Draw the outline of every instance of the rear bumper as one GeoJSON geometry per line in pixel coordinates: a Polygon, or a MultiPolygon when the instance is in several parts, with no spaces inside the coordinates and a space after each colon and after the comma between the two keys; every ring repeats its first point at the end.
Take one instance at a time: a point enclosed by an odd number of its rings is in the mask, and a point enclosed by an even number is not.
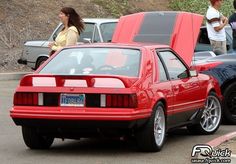
{"type": "Polygon", "coordinates": [[[73,139],[97,137],[117,137],[127,135],[132,135],[134,132],[136,130],[143,126],[147,121],[149,119],[142,119],[130,121],[98,121],[76,120],[60,120],[38,119],[33,119],[17,118],[13,118],[14,122],[18,125],[31,128],[36,129],[39,134],[52,136],[56,138],[69,138],[73,139]]]}
{"type": "Polygon", "coordinates": [[[42,107],[34,107],[32,110],[32,107],[15,107],[10,111],[10,115],[16,124],[16,125],[27,126],[52,126],[54,127],[61,124],[68,124],[68,126],[74,126],[74,124],[82,125],[82,127],[92,126],[96,127],[99,124],[109,126],[113,126],[120,125],[120,127],[131,127],[137,125],[139,120],[145,120],[149,118],[151,114],[151,109],[149,110],[121,109],[92,109],[66,108],[57,107],[46,109],[42,107]]]}
{"type": "Polygon", "coordinates": [[[64,120],[60,119],[54,120],[44,119],[40,119],[20,118],[13,118],[13,122],[14,121],[16,125],[31,127],[39,128],[44,129],[56,129],[60,128],[65,129],[81,129],[85,128],[87,129],[106,128],[113,128],[126,129],[130,129],[135,127],[139,127],[143,125],[147,120],[147,119],[134,120],[130,121],[106,121],[100,120],[100,121],[80,120],[64,120]]]}

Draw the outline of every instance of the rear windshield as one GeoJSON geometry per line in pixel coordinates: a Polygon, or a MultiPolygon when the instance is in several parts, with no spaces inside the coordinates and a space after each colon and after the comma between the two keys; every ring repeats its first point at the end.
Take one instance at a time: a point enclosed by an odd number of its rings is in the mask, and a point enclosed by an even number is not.
{"type": "Polygon", "coordinates": [[[112,75],[121,75],[125,76],[138,77],[139,74],[140,60],[141,55],[140,50],[136,49],[118,48],[72,48],[63,50],[48,63],[38,74],[44,74],[67,75],[88,75],[92,74],[101,75],[105,74],[112,75]]]}

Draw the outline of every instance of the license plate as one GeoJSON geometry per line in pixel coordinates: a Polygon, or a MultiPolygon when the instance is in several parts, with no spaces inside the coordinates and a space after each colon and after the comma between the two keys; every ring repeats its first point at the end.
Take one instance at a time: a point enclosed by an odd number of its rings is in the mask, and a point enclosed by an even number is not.
{"type": "Polygon", "coordinates": [[[85,105],[85,94],[61,94],[60,103],[61,106],[71,106],[80,107],[84,107],[85,105]]]}

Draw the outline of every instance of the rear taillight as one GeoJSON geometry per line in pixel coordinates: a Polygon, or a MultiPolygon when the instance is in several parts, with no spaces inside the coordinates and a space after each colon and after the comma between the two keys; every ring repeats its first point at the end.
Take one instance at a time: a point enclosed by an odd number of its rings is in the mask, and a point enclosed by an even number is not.
{"type": "Polygon", "coordinates": [[[25,106],[34,106],[38,105],[38,93],[22,92],[16,92],[14,96],[14,105],[25,106]]]}
{"type": "Polygon", "coordinates": [[[137,106],[137,96],[134,94],[102,94],[101,97],[101,105],[102,107],[115,108],[136,108],[137,106]]]}

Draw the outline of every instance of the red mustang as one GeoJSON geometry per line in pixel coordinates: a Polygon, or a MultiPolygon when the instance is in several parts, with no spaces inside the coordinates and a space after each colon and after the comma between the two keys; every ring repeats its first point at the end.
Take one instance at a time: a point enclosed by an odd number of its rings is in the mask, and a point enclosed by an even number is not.
{"type": "MultiPolygon", "coordinates": [[[[192,133],[211,134],[217,130],[220,124],[221,118],[221,95],[219,86],[216,80],[208,75],[200,74],[193,70],[190,70],[187,64],[177,54],[173,49],[165,45],[161,45],[141,43],[129,43],[125,44],[115,43],[104,43],[100,44],[81,45],[76,47],[65,48],[55,54],[38,69],[34,74],[25,76],[21,81],[15,92],[14,99],[14,105],[10,112],[12,118],[16,124],[22,126],[23,139],[28,147],[32,149],[42,149],[49,148],[53,142],[54,138],[69,138],[76,139],[86,137],[109,136],[124,136],[128,135],[136,137],[139,148],[144,151],[157,151],[161,149],[165,140],[166,134],[170,129],[182,126],[187,126],[192,133]]],[[[200,16],[187,13],[189,16],[199,18],[200,16]]],[[[176,43],[177,47],[181,46],[176,43]]]]}

